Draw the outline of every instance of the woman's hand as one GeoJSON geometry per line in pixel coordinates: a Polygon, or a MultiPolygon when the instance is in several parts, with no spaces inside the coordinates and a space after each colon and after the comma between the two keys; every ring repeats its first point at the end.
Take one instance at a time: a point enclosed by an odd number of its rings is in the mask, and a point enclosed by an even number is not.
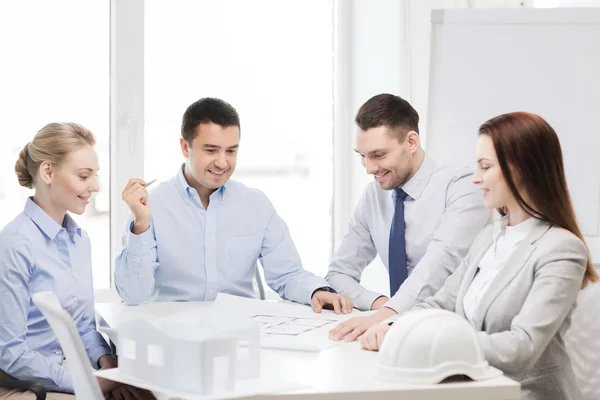
{"type": "Polygon", "coordinates": [[[387,332],[390,328],[390,325],[386,322],[382,322],[376,324],[372,326],[358,339],[363,349],[374,351],[378,351],[383,343],[383,340],[387,332]]]}

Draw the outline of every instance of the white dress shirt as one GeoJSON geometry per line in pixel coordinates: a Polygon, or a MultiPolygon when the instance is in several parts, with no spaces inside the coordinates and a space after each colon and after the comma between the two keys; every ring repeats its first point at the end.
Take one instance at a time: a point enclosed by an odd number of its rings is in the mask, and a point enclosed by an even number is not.
{"type": "MultiPolygon", "coordinates": [[[[402,188],[408,195],[405,200],[405,234],[408,277],[396,293],[386,305],[398,312],[406,311],[414,304],[417,298],[435,294],[464,258],[476,236],[487,223],[491,212],[484,207],[480,191],[472,182],[472,171],[466,167],[443,165],[426,157],[419,170],[402,188]]],[[[376,181],[367,185],[350,221],[348,230],[330,265],[326,279],[339,293],[348,296],[359,310],[369,310],[372,304],[381,294],[368,290],[360,285],[361,274],[365,267],[378,255],[387,269],[390,229],[395,207],[392,190],[382,190],[376,181]]]]}
{"type": "Polygon", "coordinates": [[[507,259],[509,258],[518,245],[523,241],[536,225],[537,218],[530,218],[514,226],[508,226],[508,216],[499,218],[494,224],[493,231],[493,243],[481,260],[474,278],[471,283],[464,297],[464,307],[465,315],[472,324],[475,324],[474,319],[478,306],[482,298],[497,275],[503,268],[507,259]]]}

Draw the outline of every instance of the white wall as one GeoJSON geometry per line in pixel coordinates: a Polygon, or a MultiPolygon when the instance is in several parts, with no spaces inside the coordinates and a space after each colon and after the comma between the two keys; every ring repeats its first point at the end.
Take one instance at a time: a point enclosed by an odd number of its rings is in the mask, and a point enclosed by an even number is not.
{"type": "Polygon", "coordinates": [[[437,9],[462,8],[517,8],[530,5],[527,1],[518,0],[404,0],[407,31],[407,40],[405,52],[408,63],[406,78],[408,82],[408,95],[412,104],[419,113],[421,118],[420,129],[423,144],[426,148],[427,132],[427,122],[429,84],[431,33],[431,11],[437,9]]]}

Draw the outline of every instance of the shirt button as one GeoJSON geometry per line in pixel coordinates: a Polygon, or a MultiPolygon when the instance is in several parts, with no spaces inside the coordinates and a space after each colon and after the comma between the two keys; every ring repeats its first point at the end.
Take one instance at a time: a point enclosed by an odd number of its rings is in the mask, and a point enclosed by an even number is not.
{"type": "Polygon", "coordinates": [[[72,268],[69,267],[67,270],[68,272],[72,272],[72,268]]]}
{"type": "Polygon", "coordinates": [[[77,302],[78,300],[79,299],[75,296],[72,297],[73,301],[77,302]]]}
{"type": "Polygon", "coordinates": [[[208,237],[209,241],[210,240],[213,238],[212,234],[209,234],[208,237]]]}
{"type": "Polygon", "coordinates": [[[209,293],[213,294],[215,292],[213,291],[215,290],[211,289],[210,288],[209,293]]]}
{"type": "Polygon", "coordinates": [[[140,274],[136,273],[134,274],[135,278],[138,278],[140,276],[138,275],[140,274]]]}
{"type": "Polygon", "coordinates": [[[209,267],[213,267],[213,263],[211,263],[213,262],[209,263],[209,267]]]}
{"type": "Polygon", "coordinates": [[[204,211],[200,211],[201,215],[204,215],[205,212],[204,211]]]}
{"type": "Polygon", "coordinates": [[[62,351],[61,350],[57,350],[56,349],[55,354],[60,355],[62,354],[62,351]]]}

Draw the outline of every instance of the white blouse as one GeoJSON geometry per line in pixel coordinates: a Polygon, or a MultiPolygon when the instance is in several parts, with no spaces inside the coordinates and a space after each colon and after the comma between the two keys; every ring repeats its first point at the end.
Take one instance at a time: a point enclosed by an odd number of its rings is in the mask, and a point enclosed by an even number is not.
{"type": "Polygon", "coordinates": [[[479,264],[477,272],[466,293],[463,301],[463,305],[466,317],[473,325],[476,312],[482,298],[497,275],[502,269],[506,261],[517,247],[519,243],[523,241],[536,225],[537,219],[532,217],[514,226],[508,226],[508,217],[506,216],[496,221],[493,228],[493,243],[481,260],[479,264]]]}

